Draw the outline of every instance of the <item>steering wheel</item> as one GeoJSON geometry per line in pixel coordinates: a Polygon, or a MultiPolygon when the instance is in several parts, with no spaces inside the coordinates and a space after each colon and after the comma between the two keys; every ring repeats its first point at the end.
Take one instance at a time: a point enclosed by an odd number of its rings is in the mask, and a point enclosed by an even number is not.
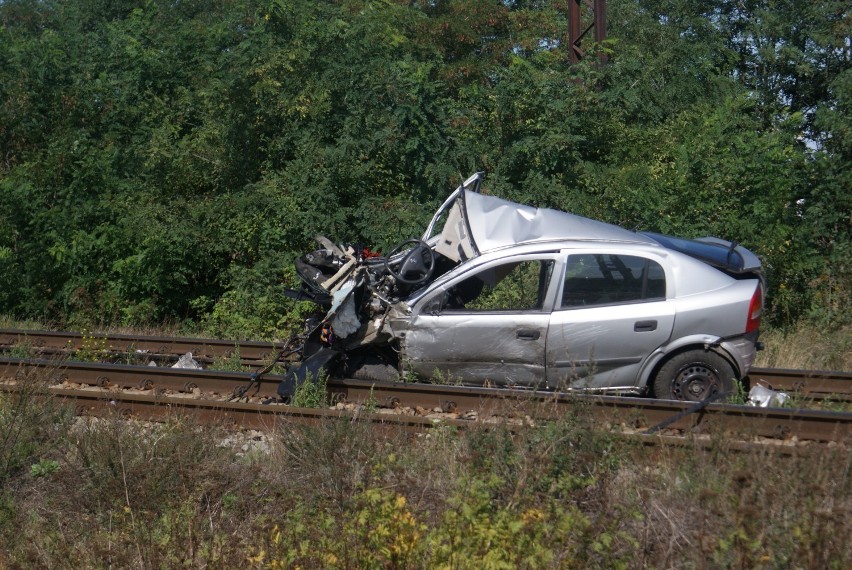
{"type": "Polygon", "coordinates": [[[385,268],[398,281],[411,285],[419,284],[429,279],[435,269],[435,254],[425,241],[416,238],[412,238],[398,243],[385,258],[385,268]],[[391,259],[409,244],[413,244],[412,248],[405,254],[399,262],[393,262],[393,265],[398,267],[397,271],[391,268],[391,259]]]}

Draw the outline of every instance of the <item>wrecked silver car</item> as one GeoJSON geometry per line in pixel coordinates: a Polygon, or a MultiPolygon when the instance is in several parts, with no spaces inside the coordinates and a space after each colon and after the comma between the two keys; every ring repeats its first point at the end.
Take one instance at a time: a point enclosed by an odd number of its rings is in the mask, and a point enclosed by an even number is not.
{"type": "Polygon", "coordinates": [[[329,374],[379,381],[393,381],[404,377],[469,385],[652,395],[659,398],[701,401],[733,390],[735,381],[746,376],[755,356],[764,292],[760,261],[752,252],[734,243],[715,238],[685,239],[626,229],[563,212],[530,207],[480,193],[483,173],[474,174],[454,191],[438,209],[421,238],[406,239],[384,256],[336,245],[320,236],[320,248],[295,261],[304,286],[290,296],[315,301],[325,313],[312,328],[304,347],[301,365],[291,369],[278,392],[284,397],[309,376],[325,369],[329,374]]]}

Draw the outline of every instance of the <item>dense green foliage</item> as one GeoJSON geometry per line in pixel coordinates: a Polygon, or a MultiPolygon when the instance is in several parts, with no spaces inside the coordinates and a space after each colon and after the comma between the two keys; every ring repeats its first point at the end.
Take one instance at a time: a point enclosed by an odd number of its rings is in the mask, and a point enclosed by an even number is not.
{"type": "Polygon", "coordinates": [[[434,206],[462,179],[477,169],[488,171],[487,190],[510,199],[557,208],[634,227],[691,237],[710,234],[737,240],[762,255],[770,272],[770,317],[779,324],[808,316],[829,324],[847,318],[850,289],[850,199],[852,145],[851,15],[845,3],[832,0],[748,0],[709,2],[694,0],[610,0],[606,66],[591,58],[572,68],[565,47],[565,1],[402,0],[146,0],[1,0],[0,17],[0,312],[77,324],[133,323],[184,320],[220,334],[272,336],[289,327],[299,314],[281,293],[293,280],[291,263],[317,233],[382,249],[419,233],[434,206]]]}

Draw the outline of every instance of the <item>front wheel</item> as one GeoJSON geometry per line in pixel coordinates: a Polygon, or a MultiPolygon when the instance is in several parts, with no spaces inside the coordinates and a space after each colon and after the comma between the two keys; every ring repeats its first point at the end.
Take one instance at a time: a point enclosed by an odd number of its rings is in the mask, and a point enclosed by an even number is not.
{"type": "Polygon", "coordinates": [[[698,350],[692,350],[674,356],[664,364],[657,374],[654,383],[654,393],[656,398],[689,401],[702,401],[716,394],[729,394],[734,391],[735,373],[730,363],[721,356],[713,352],[698,350]]]}

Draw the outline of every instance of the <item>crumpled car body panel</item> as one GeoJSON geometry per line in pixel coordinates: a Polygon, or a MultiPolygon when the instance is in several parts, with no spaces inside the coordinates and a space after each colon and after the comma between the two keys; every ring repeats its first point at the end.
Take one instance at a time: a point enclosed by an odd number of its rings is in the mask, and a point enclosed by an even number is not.
{"type": "Polygon", "coordinates": [[[466,191],[464,201],[474,243],[479,251],[483,253],[524,243],[553,242],[561,240],[633,242],[650,244],[654,243],[651,239],[641,235],[610,224],[551,209],[535,208],[516,204],[507,200],[466,191]]]}

